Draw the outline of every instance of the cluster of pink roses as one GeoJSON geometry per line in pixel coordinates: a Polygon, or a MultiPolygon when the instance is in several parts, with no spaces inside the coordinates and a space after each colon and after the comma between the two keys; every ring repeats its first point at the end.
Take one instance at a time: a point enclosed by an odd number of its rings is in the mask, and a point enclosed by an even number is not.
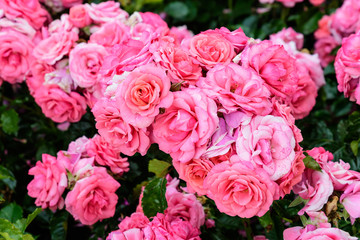
{"type": "Polygon", "coordinates": [[[38,161],[35,166],[29,170],[29,174],[35,177],[27,186],[29,196],[36,198],[35,204],[44,208],[49,208],[54,211],[58,208],[61,209],[65,205],[67,210],[76,218],[84,224],[91,225],[100,220],[111,217],[114,215],[118,197],[115,192],[120,186],[117,180],[108,174],[106,167],[110,168],[113,173],[120,176],[129,170],[129,164],[126,158],[122,158],[118,152],[111,148],[107,142],[105,142],[101,136],[97,135],[90,139],[82,137],[73,142],[71,142],[67,151],[59,151],[56,158],[47,154],[43,154],[42,161],[38,161]],[[62,196],[66,188],[70,189],[64,201],[62,196]]]}
{"type": "MultiPolygon", "coordinates": [[[[261,2],[259,3],[267,4],[271,4],[275,2],[275,1],[278,2],[282,3],[284,6],[289,8],[294,7],[296,3],[305,1],[303,0],[258,0],[261,2]]],[[[318,6],[325,2],[325,0],[309,0],[310,3],[315,6],[318,6]]]]}
{"type": "MultiPolygon", "coordinates": [[[[119,230],[111,232],[107,238],[107,240],[123,240],[127,239],[150,240],[162,239],[167,240],[175,239],[190,240],[200,240],[200,227],[205,224],[205,214],[202,205],[194,194],[182,192],[178,188],[179,180],[175,178],[171,179],[168,175],[167,179],[170,181],[167,184],[165,197],[167,201],[168,207],[163,213],[159,213],[150,220],[144,215],[141,205],[141,195],[140,198],[140,203],[136,212],[129,217],[124,218],[119,225],[119,230]]],[[[207,227],[213,227],[213,220],[208,218],[206,223],[207,227]]]]}
{"type": "Polygon", "coordinates": [[[360,27],[360,2],[356,0],[345,0],[342,6],[333,13],[330,16],[326,15],[322,17],[318,24],[319,28],[314,34],[316,40],[315,47],[315,51],[319,56],[321,60],[321,64],[324,68],[331,62],[335,59],[333,52],[340,44],[341,46],[342,39],[347,37],[356,32],[360,27]]]}

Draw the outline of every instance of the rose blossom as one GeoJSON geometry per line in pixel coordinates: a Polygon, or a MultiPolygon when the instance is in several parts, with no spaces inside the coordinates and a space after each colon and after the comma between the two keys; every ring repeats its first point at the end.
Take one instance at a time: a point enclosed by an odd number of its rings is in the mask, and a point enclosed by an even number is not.
{"type": "Polygon", "coordinates": [[[321,168],[324,169],[328,162],[333,160],[334,158],[332,153],[328,151],[327,151],[322,147],[314,147],[313,149],[306,151],[316,162],[318,162],[321,168]]]}
{"type": "Polygon", "coordinates": [[[188,88],[181,91],[174,92],[174,100],[172,105],[162,114],[157,116],[152,126],[153,141],[159,145],[160,150],[170,154],[175,161],[186,162],[194,158],[199,158],[206,149],[206,146],[211,136],[217,128],[219,120],[217,116],[217,108],[215,102],[204,94],[201,90],[196,88],[192,89],[188,88]]]}
{"type": "Polygon", "coordinates": [[[337,9],[333,16],[333,18],[331,24],[331,28],[334,29],[339,32],[344,36],[348,36],[350,34],[355,32],[359,27],[360,23],[360,19],[359,15],[360,11],[360,6],[359,1],[355,0],[345,0],[341,7],[337,9]]]}
{"type": "Polygon", "coordinates": [[[338,191],[344,191],[347,186],[355,182],[360,180],[360,173],[356,171],[350,170],[350,164],[341,160],[338,162],[334,162],[330,161],[324,166],[324,170],[328,173],[334,186],[334,189],[338,191]]]}
{"type": "Polygon", "coordinates": [[[35,37],[36,33],[36,31],[25,19],[21,18],[16,18],[11,20],[7,18],[1,18],[1,15],[0,17],[0,29],[1,31],[8,30],[13,30],[17,32],[21,33],[25,35],[30,39],[32,39],[35,37]]]}
{"type": "Polygon", "coordinates": [[[86,147],[88,143],[89,145],[90,140],[85,136],[81,136],[83,137],[80,137],[74,141],[70,142],[70,143],[68,147],[67,152],[73,154],[79,154],[84,157],[87,156],[87,152],[86,147]]]}
{"type": "Polygon", "coordinates": [[[215,66],[216,64],[221,63],[230,63],[235,56],[235,50],[233,44],[220,34],[212,32],[208,33],[204,32],[194,36],[190,41],[189,52],[195,59],[199,61],[201,65],[208,70],[215,66]]]}
{"type": "Polygon", "coordinates": [[[125,80],[120,85],[115,97],[119,99],[120,104],[119,108],[124,121],[136,127],[142,128],[150,126],[158,114],[159,114],[160,108],[168,108],[173,103],[173,95],[170,91],[171,83],[164,70],[155,66],[156,65],[149,64],[137,68],[127,76],[125,80]]]}
{"type": "Polygon", "coordinates": [[[312,225],[308,225],[304,228],[298,227],[294,227],[286,229],[283,233],[283,236],[284,240],[316,240],[321,239],[342,240],[355,240],[358,238],[350,236],[349,233],[337,228],[327,228],[329,227],[321,228],[317,228],[316,230],[316,227],[312,225]]]}
{"type": "Polygon", "coordinates": [[[303,0],[275,0],[279,2],[280,2],[286,7],[291,8],[289,7],[294,7],[296,3],[305,1],[303,0]]]}
{"type": "Polygon", "coordinates": [[[231,43],[235,48],[235,50],[237,54],[243,50],[246,45],[249,38],[247,37],[241,28],[239,28],[231,32],[230,30],[225,27],[221,27],[220,29],[210,30],[208,30],[202,33],[216,33],[221,35],[231,43]]]}
{"type": "Polygon", "coordinates": [[[54,66],[44,63],[36,61],[33,61],[30,67],[30,74],[27,78],[26,83],[29,89],[31,96],[32,94],[33,96],[37,89],[39,89],[44,83],[46,73],[50,73],[56,70],[54,66]]]}
{"type": "Polygon", "coordinates": [[[33,60],[31,53],[34,46],[30,39],[26,36],[18,32],[10,30],[0,30],[0,46],[1,44],[0,53],[0,66],[1,64],[0,73],[0,78],[12,84],[17,82],[21,82],[25,80],[25,76],[29,71],[30,66],[33,60]]]}
{"type": "Polygon", "coordinates": [[[130,217],[126,217],[120,222],[119,227],[120,230],[125,231],[133,228],[137,228],[142,229],[146,227],[150,221],[149,220],[142,212],[134,212],[136,213],[132,213],[130,217]]]}
{"type": "Polygon", "coordinates": [[[325,85],[325,80],[323,70],[320,63],[320,59],[318,55],[317,54],[311,55],[306,53],[300,52],[299,52],[295,55],[297,63],[299,63],[303,65],[307,70],[311,78],[315,84],[317,88],[318,89],[324,85],[325,85]]]}
{"type": "Polygon", "coordinates": [[[217,99],[221,104],[224,109],[224,112],[229,113],[241,110],[247,112],[259,115],[268,115],[272,110],[272,104],[270,101],[270,91],[265,87],[264,82],[254,70],[249,68],[245,68],[233,63],[226,65],[219,64],[208,71],[206,78],[202,78],[197,85],[203,88],[206,93],[212,98],[217,99]]]}
{"type": "Polygon", "coordinates": [[[76,220],[80,220],[81,224],[91,225],[100,220],[111,217],[114,215],[118,197],[115,192],[121,185],[107,173],[105,168],[99,167],[94,167],[93,173],[89,176],[77,181],[73,190],[68,193],[65,200],[66,210],[71,213],[76,220]]]}
{"type": "Polygon", "coordinates": [[[83,1],[84,0],[61,0],[64,7],[67,8],[73,7],[73,6],[81,4],[83,1]]]}
{"type": "Polygon", "coordinates": [[[314,33],[314,35],[316,39],[325,38],[331,35],[330,29],[330,25],[333,18],[333,14],[331,15],[324,15],[318,22],[318,28],[314,33]]]}
{"type": "Polygon", "coordinates": [[[128,13],[120,8],[120,4],[119,2],[109,1],[105,1],[107,2],[102,2],[98,4],[93,3],[89,4],[85,4],[86,7],[90,17],[93,21],[93,22],[97,24],[101,24],[115,20],[124,20],[128,17],[128,13]]]}
{"type": "Polygon", "coordinates": [[[176,44],[178,44],[180,45],[184,39],[191,39],[191,36],[192,38],[194,34],[189,30],[188,30],[186,25],[182,26],[174,27],[176,26],[174,26],[170,28],[170,32],[169,35],[174,36],[174,37],[176,40],[176,44]]]}
{"type": "Polygon", "coordinates": [[[295,94],[298,78],[295,66],[295,58],[290,55],[281,45],[275,45],[270,41],[266,40],[256,44],[251,44],[246,47],[241,55],[241,66],[253,68],[261,77],[273,95],[286,99],[290,98],[294,92],[295,94]]]}
{"type": "Polygon", "coordinates": [[[112,172],[120,175],[120,176],[125,172],[129,171],[129,163],[126,158],[121,157],[119,152],[115,151],[108,142],[106,142],[104,138],[98,135],[95,135],[89,142],[86,146],[86,150],[89,157],[93,156],[95,157],[95,161],[100,165],[105,166],[109,166],[112,172]]]}
{"type": "Polygon", "coordinates": [[[109,50],[110,51],[113,46],[117,44],[121,44],[128,40],[130,37],[130,28],[123,23],[119,21],[112,21],[104,24],[95,32],[91,34],[89,41],[89,43],[96,43],[103,46],[109,50]]]}
{"type": "Polygon", "coordinates": [[[36,166],[32,167],[29,171],[29,175],[33,175],[34,179],[27,185],[28,195],[31,197],[36,198],[35,204],[43,208],[49,208],[54,211],[58,208],[61,209],[64,205],[64,200],[62,197],[63,192],[67,186],[67,177],[66,168],[69,163],[65,162],[57,161],[57,158],[47,154],[42,154],[42,162],[37,160],[36,166]]]}
{"type": "Polygon", "coordinates": [[[217,165],[211,169],[204,181],[204,185],[208,190],[208,196],[215,201],[216,205],[220,212],[223,212],[231,216],[238,216],[242,218],[249,218],[255,216],[263,216],[269,209],[271,205],[277,198],[278,187],[269,177],[265,171],[261,169],[256,169],[249,163],[240,161],[234,162],[229,162],[225,161],[217,165]]]}
{"type": "Polygon", "coordinates": [[[318,54],[319,58],[320,58],[321,66],[324,68],[330,63],[334,60],[335,60],[335,56],[334,56],[330,53],[340,44],[331,36],[327,36],[329,37],[321,38],[315,42],[315,46],[314,44],[315,53],[318,54]]]}
{"type": "Polygon", "coordinates": [[[280,44],[282,42],[286,44],[287,43],[294,42],[297,50],[301,50],[303,48],[304,38],[303,34],[297,32],[293,30],[294,29],[290,27],[288,28],[284,28],[279,32],[275,34],[271,34],[270,36],[270,40],[275,43],[280,44]]]}
{"type": "Polygon", "coordinates": [[[142,129],[133,126],[125,122],[121,116],[119,106],[119,102],[108,100],[110,99],[103,98],[96,103],[92,110],[96,121],[96,127],[98,130],[100,135],[108,142],[117,150],[129,156],[133,155],[138,151],[141,155],[145,155],[150,145],[149,133],[146,128],[142,129]]]}
{"type": "Polygon", "coordinates": [[[85,98],[76,92],[70,92],[70,94],[66,93],[56,85],[45,85],[36,90],[34,97],[36,102],[41,108],[45,116],[52,119],[54,121],[59,123],[67,121],[72,122],[78,122],[81,118],[86,112],[86,105],[85,98]]]}
{"type": "Polygon", "coordinates": [[[342,203],[346,210],[349,214],[350,215],[351,223],[354,224],[355,220],[356,219],[360,217],[360,211],[359,207],[360,201],[360,180],[355,181],[346,187],[343,193],[340,198],[340,202],[342,203]]]}
{"type": "Polygon", "coordinates": [[[249,123],[244,123],[239,129],[239,134],[236,143],[236,150],[240,160],[250,162],[255,166],[262,168],[268,173],[271,179],[275,181],[287,174],[290,171],[292,164],[295,160],[295,151],[296,141],[292,130],[288,125],[283,118],[270,115],[265,116],[254,116],[249,123]]]}
{"type": "Polygon", "coordinates": [[[90,88],[96,84],[102,77],[100,70],[103,64],[104,58],[107,54],[106,49],[102,46],[97,44],[91,43],[88,44],[84,43],[80,43],[70,52],[69,61],[69,65],[70,73],[75,83],[79,86],[83,88],[90,88]]]}
{"type": "Polygon", "coordinates": [[[71,7],[69,11],[69,20],[75,27],[82,28],[87,26],[91,24],[91,20],[87,11],[87,7],[86,9],[85,5],[77,5],[72,7],[71,7]]]}

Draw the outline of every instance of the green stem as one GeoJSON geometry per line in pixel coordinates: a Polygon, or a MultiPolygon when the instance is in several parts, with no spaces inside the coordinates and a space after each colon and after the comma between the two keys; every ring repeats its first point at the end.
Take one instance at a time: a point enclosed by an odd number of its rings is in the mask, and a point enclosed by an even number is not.
{"type": "Polygon", "coordinates": [[[247,240],[253,240],[253,235],[251,226],[250,221],[250,219],[244,218],[242,218],[242,221],[246,232],[247,240]]]}

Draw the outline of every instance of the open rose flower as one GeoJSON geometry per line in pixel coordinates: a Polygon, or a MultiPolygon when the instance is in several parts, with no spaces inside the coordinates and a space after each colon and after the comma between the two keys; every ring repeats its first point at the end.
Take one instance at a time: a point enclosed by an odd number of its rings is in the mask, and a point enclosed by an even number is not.
{"type": "Polygon", "coordinates": [[[128,13],[122,9],[120,8],[120,4],[119,2],[111,1],[105,1],[107,2],[102,2],[98,4],[93,3],[89,4],[86,4],[87,10],[89,15],[93,22],[97,24],[101,24],[112,21],[117,19],[120,20],[124,20],[128,17],[128,13]]]}
{"type": "Polygon", "coordinates": [[[355,181],[346,187],[343,193],[340,198],[340,200],[343,205],[348,213],[349,213],[352,224],[354,224],[355,220],[360,217],[360,211],[359,207],[360,203],[360,180],[355,181]]]}
{"type": "Polygon", "coordinates": [[[151,64],[137,68],[127,76],[125,80],[121,83],[115,97],[119,98],[121,115],[126,122],[136,127],[142,128],[150,126],[158,114],[159,114],[160,108],[167,108],[173,103],[173,95],[170,91],[171,83],[164,70],[151,64]]]}
{"type": "Polygon", "coordinates": [[[208,190],[208,196],[215,201],[217,207],[220,211],[232,216],[238,216],[244,218],[250,218],[254,216],[263,216],[269,209],[273,201],[277,199],[278,186],[272,181],[264,170],[255,168],[249,163],[240,161],[232,162],[225,161],[213,167],[204,181],[204,185],[208,190]]]}
{"type": "Polygon", "coordinates": [[[86,8],[85,5],[77,5],[72,7],[71,7],[69,11],[69,20],[75,27],[82,28],[87,26],[91,24],[91,20],[86,8]]]}
{"type": "Polygon", "coordinates": [[[304,228],[298,227],[294,227],[286,229],[283,234],[284,240],[317,240],[321,239],[338,240],[355,240],[358,238],[350,236],[349,233],[337,228],[331,228],[327,227],[317,228],[312,225],[308,225],[304,228]]]}
{"type": "Polygon", "coordinates": [[[65,200],[66,210],[70,212],[76,220],[80,220],[80,222],[87,225],[91,225],[100,220],[111,217],[114,215],[118,197],[115,192],[121,185],[107,173],[105,168],[99,167],[95,167],[92,174],[89,176],[77,181],[73,190],[68,193],[65,200]]]}
{"type": "Polygon", "coordinates": [[[199,158],[204,152],[211,136],[217,128],[219,120],[217,116],[217,108],[215,102],[209,98],[199,89],[190,89],[174,92],[174,100],[172,105],[162,114],[157,116],[152,126],[153,128],[153,139],[155,143],[159,144],[159,149],[169,154],[173,157],[174,161],[186,162],[194,158],[199,158]]]}

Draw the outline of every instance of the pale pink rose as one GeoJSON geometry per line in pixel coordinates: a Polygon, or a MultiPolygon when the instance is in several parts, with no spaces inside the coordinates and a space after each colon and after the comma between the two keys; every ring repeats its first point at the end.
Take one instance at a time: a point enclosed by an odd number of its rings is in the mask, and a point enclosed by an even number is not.
{"type": "Polygon", "coordinates": [[[173,165],[178,173],[179,173],[179,177],[187,183],[187,187],[190,192],[195,192],[199,195],[204,195],[207,193],[207,189],[204,188],[203,183],[209,171],[215,166],[214,163],[210,160],[206,158],[202,158],[198,159],[193,159],[188,162],[184,163],[179,162],[177,161],[173,161],[173,165]]]}
{"type": "Polygon", "coordinates": [[[119,108],[124,121],[138,128],[144,128],[150,126],[158,114],[159,114],[160,108],[166,108],[170,107],[173,101],[173,95],[170,91],[171,83],[164,70],[152,64],[148,64],[137,68],[127,76],[125,80],[120,85],[115,97],[119,99],[120,104],[119,108]]]}
{"type": "Polygon", "coordinates": [[[325,2],[327,0],[309,0],[312,5],[317,6],[318,6],[325,2]]]}
{"type": "Polygon", "coordinates": [[[196,84],[200,87],[204,89],[208,96],[218,100],[223,108],[225,113],[229,113],[237,111],[242,111],[258,115],[268,115],[272,110],[272,104],[270,101],[270,93],[260,76],[251,68],[245,68],[233,63],[226,65],[218,64],[207,73],[206,78],[203,78],[196,84]]]}
{"type": "Polygon", "coordinates": [[[360,86],[359,82],[360,72],[360,47],[360,32],[343,39],[342,46],[338,51],[335,61],[335,67],[336,75],[338,83],[338,89],[340,92],[344,92],[345,97],[349,97],[351,101],[354,101],[358,104],[360,104],[360,86]]]}
{"type": "Polygon", "coordinates": [[[144,230],[144,240],[156,240],[160,239],[165,240],[171,240],[175,239],[180,240],[200,240],[200,230],[194,227],[187,221],[182,220],[181,218],[177,218],[171,222],[167,221],[165,215],[158,212],[157,214],[144,230]]]}
{"type": "Polygon", "coordinates": [[[76,5],[78,5],[82,4],[83,0],[60,0],[62,1],[62,5],[66,8],[70,8],[76,5]]]}
{"type": "Polygon", "coordinates": [[[61,89],[70,94],[72,90],[76,90],[76,85],[70,74],[69,69],[67,65],[69,60],[65,59],[60,61],[55,65],[57,69],[49,73],[46,73],[44,77],[44,83],[42,84],[54,84],[58,85],[61,89]]]}
{"type": "Polygon", "coordinates": [[[79,154],[84,157],[87,156],[87,152],[86,147],[88,143],[89,145],[90,140],[85,136],[81,136],[83,137],[80,137],[74,141],[70,142],[70,143],[68,147],[67,152],[73,154],[79,154]]]}
{"type": "Polygon", "coordinates": [[[171,222],[177,218],[181,218],[182,219],[189,222],[195,228],[199,229],[205,222],[205,215],[204,210],[201,203],[199,202],[194,194],[187,194],[176,191],[167,191],[165,194],[168,206],[164,213],[167,221],[171,222]]]}
{"type": "Polygon", "coordinates": [[[331,24],[331,28],[336,30],[338,33],[339,31],[342,36],[347,36],[353,33],[355,33],[358,28],[360,24],[360,16],[359,18],[360,10],[360,5],[359,1],[355,0],[346,0],[342,5],[340,8],[338,8],[334,14],[331,24]]]}
{"type": "Polygon", "coordinates": [[[121,157],[119,152],[112,148],[110,144],[106,142],[104,138],[98,135],[95,135],[89,142],[86,146],[87,155],[91,157],[94,157],[96,162],[100,165],[103,166],[109,166],[112,172],[121,176],[123,173],[129,171],[129,163],[126,158],[121,157]]]}
{"type": "Polygon", "coordinates": [[[41,62],[47,63],[51,65],[55,64],[58,60],[62,59],[65,55],[69,54],[70,50],[78,39],[78,35],[75,32],[72,31],[68,32],[64,32],[60,33],[60,32],[52,34],[50,37],[43,40],[34,48],[33,54],[36,59],[41,62]]]}
{"type": "Polygon", "coordinates": [[[137,228],[134,228],[124,231],[119,230],[111,232],[107,237],[106,240],[144,240],[144,236],[143,231],[137,228]]]}
{"type": "Polygon", "coordinates": [[[33,60],[31,52],[34,46],[31,40],[27,36],[15,31],[9,30],[0,30],[0,66],[1,64],[0,73],[0,79],[8,82],[12,84],[23,82],[25,79],[25,75],[28,74],[33,60]]]}
{"type": "Polygon", "coordinates": [[[316,54],[311,55],[311,54],[301,52],[297,52],[295,56],[298,63],[300,63],[305,67],[306,67],[311,78],[315,84],[317,88],[318,89],[324,85],[325,85],[325,80],[323,70],[320,63],[320,59],[318,55],[316,54]]]}
{"type": "Polygon", "coordinates": [[[349,214],[350,215],[351,223],[354,224],[355,220],[360,217],[360,210],[359,206],[360,202],[360,181],[359,180],[355,181],[346,187],[343,193],[340,198],[340,202],[342,203],[346,210],[349,214]]]}
{"type": "Polygon", "coordinates": [[[186,162],[194,158],[199,158],[205,151],[211,136],[217,128],[219,120],[217,114],[217,107],[215,102],[204,94],[200,89],[194,88],[189,88],[182,91],[173,92],[174,100],[172,105],[166,109],[164,113],[157,116],[152,126],[153,141],[159,145],[160,150],[170,154],[175,161],[186,162]]]}
{"type": "Polygon", "coordinates": [[[245,47],[249,38],[247,37],[241,28],[239,28],[231,32],[230,30],[225,27],[221,27],[220,29],[210,30],[205,31],[204,33],[217,33],[221,35],[231,43],[235,48],[236,53],[238,53],[242,51],[245,47]]]}
{"type": "Polygon", "coordinates": [[[308,225],[304,228],[300,227],[294,227],[286,229],[283,233],[284,240],[317,240],[321,239],[342,240],[355,240],[358,238],[350,236],[349,233],[337,228],[317,228],[316,230],[316,227],[312,225],[308,225]]]}
{"type": "Polygon", "coordinates": [[[85,5],[77,5],[72,7],[71,7],[69,11],[69,20],[75,27],[82,28],[87,26],[91,24],[91,20],[86,8],[85,5]]]}
{"type": "Polygon", "coordinates": [[[36,29],[40,29],[44,25],[45,21],[51,19],[49,13],[43,8],[41,6],[38,0],[0,0],[0,9],[4,10],[5,15],[8,19],[23,18],[30,23],[30,25],[36,29]]]}
{"type": "Polygon", "coordinates": [[[276,0],[277,2],[281,2],[284,6],[289,8],[294,7],[296,3],[305,1],[303,0],[276,0]]]}
{"type": "Polygon", "coordinates": [[[96,43],[103,46],[108,49],[109,53],[113,46],[117,44],[121,44],[127,41],[130,37],[130,28],[123,23],[119,21],[112,21],[104,24],[95,32],[90,36],[89,43],[96,43]]]}
{"type": "Polygon", "coordinates": [[[283,118],[270,115],[265,116],[256,116],[251,119],[251,121],[241,125],[236,143],[236,148],[237,154],[240,160],[250,162],[256,167],[264,169],[269,175],[272,180],[275,181],[286,175],[291,170],[292,164],[295,160],[296,153],[295,152],[296,141],[292,130],[283,118]]]}
{"type": "Polygon", "coordinates": [[[305,211],[317,211],[321,209],[328,200],[329,196],[333,193],[334,189],[333,185],[329,176],[326,172],[322,171],[318,171],[311,169],[306,169],[303,174],[301,182],[295,185],[293,189],[294,193],[299,195],[302,198],[308,200],[305,206],[299,211],[299,215],[303,215],[305,211]]]}
{"type": "Polygon", "coordinates": [[[67,164],[69,163],[58,161],[56,157],[51,156],[47,154],[42,154],[42,162],[38,161],[34,167],[29,170],[29,175],[33,175],[34,179],[27,185],[28,195],[31,197],[36,198],[35,205],[44,208],[49,208],[54,211],[58,208],[61,209],[64,205],[64,199],[61,197],[68,183],[66,169],[67,164]]]}
{"type": "Polygon", "coordinates": [[[174,36],[175,40],[176,40],[176,44],[180,45],[184,39],[187,40],[187,39],[191,39],[192,36],[193,38],[193,33],[189,30],[188,30],[186,25],[182,26],[174,27],[176,26],[174,26],[170,28],[170,30],[169,35],[174,36]]]}
{"type": "Polygon", "coordinates": [[[162,32],[163,28],[157,28],[150,24],[140,22],[142,23],[137,23],[136,25],[131,28],[131,38],[142,42],[146,45],[158,40],[160,38],[165,36],[167,32],[162,32]]]}
{"type": "Polygon", "coordinates": [[[290,27],[288,28],[284,28],[279,32],[275,34],[271,34],[270,36],[270,40],[276,43],[280,43],[278,41],[286,43],[294,42],[297,50],[301,50],[303,48],[304,38],[303,34],[297,32],[293,30],[294,29],[290,27]]]}
{"type": "Polygon", "coordinates": [[[291,97],[289,104],[292,110],[292,113],[295,119],[301,119],[307,116],[315,105],[316,101],[317,93],[317,88],[309,73],[308,69],[300,62],[296,62],[296,66],[299,79],[296,90],[291,97]]]}
{"type": "Polygon", "coordinates": [[[212,32],[208,33],[204,32],[194,36],[190,41],[189,52],[194,58],[200,62],[201,66],[208,70],[210,69],[219,63],[223,63],[225,64],[230,63],[235,56],[235,49],[233,44],[219,33],[212,32]]]}
{"type": "Polygon", "coordinates": [[[106,50],[103,46],[97,44],[91,43],[80,43],[73,48],[70,53],[69,60],[69,65],[70,73],[76,85],[77,85],[83,88],[90,88],[97,84],[97,82],[102,79],[102,75],[99,73],[104,61],[104,57],[108,54],[106,50]]]}
{"type": "Polygon", "coordinates": [[[181,83],[185,80],[184,85],[194,85],[199,79],[202,75],[202,70],[198,62],[192,57],[184,50],[175,44],[175,39],[167,36],[151,45],[150,50],[153,54],[155,62],[159,63],[161,67],[165,69],[172,82],[177,83],[181,83]]]}
{"type": "Polygon", "coordinates": [[[100,220],[111,217],[114,215],[118,197],[115,192],[121,185],[107,173],[105,168],[99,167],[95,167],[91,176],[86,177],[76,182],[74,188],[67,195],[65,201],[66,209],[76,220],[80,220],[81,223],[87,225],[91,225],[100,220]]]}
{"type": "Polygon", "coordinates": [[[119,106],[119,102],[113,101],[103,98],[96,103],[92,110],[96,121],[96,127],[98,130],[100,135],[108,142],[117,150],[127,155],[131,156],[138,152],[142,155],[145,155],[147,151],[150,146],[149,132],[145,129],[141,129],[133,126],[125,122],[121,116],[119,106]]]}
{"type": "Polygon", "coordinates": [[[299,78],[296,71],[295,64],[295,58],[286,51],[283,46],[273,44],[271,41],[265,40],[259,43],[248,45],[241,54],[241,66],[253,68],[264,80],[266,85],[272,94],[285,99],[290,98],[296,90],[296,86],[299,78]]]}
{"type": "Polygon", "coordinates": [[[146,227],[150,221],[149,220],[142,212],[134,212],[136,213],[132,213],[130,217],[126,217],[121,221],[119,225],[119,229],[122,231],[125,231],[133,228],[137,228],[142,229],[146,227]]]}
{"type": "Polygon", "coordinates": [[[219,211],[227,214],[231,216],[238,216],[244,218],[249,218],[255,216],[263,216],[269,209],[273,201],[277,199],[278,186],[272,181],[264,170],[254,168],[250,163],[238,161],[234,163],[223,162],[213,167],[204,181],[204,185],[208,190],[207,196],[214,200],[219,211]]]}
{"type": "Polygon", "coordinates": [[[148,63],[152,60],[152,55],[149,51],[149,44],[145,45],[142,41],[131,39],[121,44],[117,44],[113,46],[109,55],[105,57],[102,70],[106,77],[111,77],[115,74],[119,75],[126,71],[131,71],[135,68],[144,65],[148,63]]]}
{"type": "Polygon", "coordinates": [[[41,108],[45,116],[52,119],[55,122],[61,123],[66,121],[71,122],[76,122],[80,121],[81,117],[86,113],[86,105],[85,98],[76,92],[70,92],[70,94],[66,93],[56,85],[45,85],[36,90],[34,95],[35,101],[41,108]]]}
{"type": "Polygon", "coordinates": [[[333,18],[333,14],[331,15],[324,15],[318,22],[318,27],[319,27],[314,33],[315,38],[317,39],[329,37],[331,35],[330,28],[331,22],[333,18]]]}
{"type": "Polygon", "coordinates": [[[50,23],[48,29],[47,29],[49,34],[51,35],[55,33],[59,33],[61,34],[65,32],[73,32],[77,34],[78,36],[79,32],[79,29],[75,26],[73,24],[70,20],[69,15],[67,14],[62,14],[60,18],[55,20],[50,23]]]}
{"type": "Polygon", "coordinates": [[[1,31],[8,30],[13,30],[17,32],[21,33],[27,36],[29,39],[33,39],[35,37],[36,33],[36,31],[25,19],[21,18],[15,18],[11,20],[7,18],[1,18],[1,15],[0,17],[0,29],[1,31]]]}
{"type": "Polygon", "coordinates": [[[98,4],[93,3],[89,4],[85,4],[86,7],[90,17],[93,21],[93,22],[97,24],[101,24],[112,21],[117,20],[124,20],[128,17],[128,13],[120,8],[120,3],[113,1],[105,1],[107,2],[102,2],[98,4]]]}
{"type": "Polygon", "coordinates": [[[340,44],[331,36],[329,36],[327,37],[318,39],[315,44],[314,46],[315,52],[319,56],[322,68],[323,67],[324,68],[330,63],[335,60],[335,56],[331,55],[332,51],[340,44]]]}
{"type": "Polygon", "coordinates": [[[317,161],[322,169],[328,164],[328,162],[332,161],[334,158],[332,153],[328,151],[327,151],[322,147],[315,147],[315,148],[305,151],[315,160],[317,161]]]}
{"type": "Polygon", "coordinates": [[[350,164],[340,160],[339,162],[335,162],[329,161],[324,167],[324,171],[326,171],[329,175],[333,183],[334,187],[335,190],[340,191],[344,191],[347,186],[354,183],[355,182],[360,180],[360,173],[352,170],[350,170],[350,164]]]}

